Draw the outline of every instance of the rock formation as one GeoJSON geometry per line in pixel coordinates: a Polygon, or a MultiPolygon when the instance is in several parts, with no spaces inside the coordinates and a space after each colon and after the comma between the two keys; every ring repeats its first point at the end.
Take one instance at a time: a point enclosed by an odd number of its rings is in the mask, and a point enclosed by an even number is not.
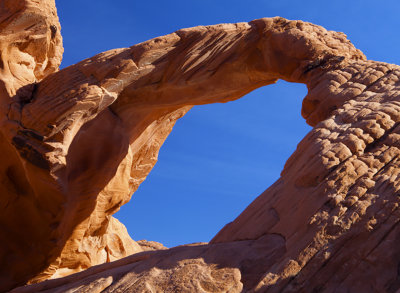
{"type": "Polygon", "coordinates": [[[15,289],[14,292],[161,292],[395,292],[400,288],[399,212],[400,160],[400,66],[370,61],[346,39],[345,35],[308,23],[277,18],[266,18],[244,23],[189,28],[127,48],[107,51],[58,72],[62,51],[60,28],[53,0],[1,0],[0,5],[1,154],[0,177],[0,240],[0,292],[31,283],[40,283],[15,289]],[[158,151],[176,121],[195,105],[232,101],[259,87],[274,83],[279,79],[307,84],[308,93],[303,102],[302,115],[314,128],[301,142],[286,164],[279,180],[258,197],[236,220],[228,224],[207,244],[189,245],[168,249],[154,243],[136,242],[130,239],[123,225],[111,217],[131,196],[156,163],[158,151]],[[44,281],[86,270],[64,278],[44,281]],[[89,268],[89,267],[122,258],[121,260],[89,268]]]}

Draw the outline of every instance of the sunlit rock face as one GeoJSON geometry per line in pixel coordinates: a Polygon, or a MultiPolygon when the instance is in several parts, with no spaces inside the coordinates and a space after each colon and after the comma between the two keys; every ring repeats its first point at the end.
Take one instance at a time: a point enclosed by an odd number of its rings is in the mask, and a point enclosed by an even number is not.
{"type": "Polygon", "coordinates": [[[1,121],[0,208],[0,292],[26,284],[40,283],[18,288],[13,292],[67,291],[100,292],[394,292],[400,288],[398,265],[400,259],[399,205],[400,163],[400,66],[370,61],[346,39],[345,35],[308,23],[277,18],[266,18],[244,23],[189,28],[127,48],[107,51],[58,72],[63,49],[54,0],[1,0],[0,5],[0,117],[1,121]],[[287,162],[279,180],[262,194],[231,223],[227,224],[208,244],[187,245],[168,249],[157,243],[132,241],[123,225],[112,216],[131,196],[156,163],[158,151],[176,121],[195,105],[234,100],[259,87],[274,83],[279,79],[307,84],[309,94],[303,99],[302,115],[313,129],[299,144],[297,149],[287,162]]]}

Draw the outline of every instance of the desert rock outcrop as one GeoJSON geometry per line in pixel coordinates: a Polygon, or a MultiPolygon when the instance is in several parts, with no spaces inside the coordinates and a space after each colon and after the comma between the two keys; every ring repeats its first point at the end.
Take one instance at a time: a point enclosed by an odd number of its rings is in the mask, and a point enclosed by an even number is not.
{"type": "Polygon", "coordinates": [[[400,258],[399,238],[400,132],[400,66],[367,60],[343,35],[309,23],[278,18],[266,18],[244,23],[218,25],[185,29],[126,48],[104,52],[58,72],[62,51],[60,29],[53,0],[3,0],[0,5],[1,69],[1,132],[0,199],[1,247],[0,290],[4,291],[28,283],[41,283],[19,288],[13,292],[65,291],[98,292],[235,292],[248,291],[271,292],[394,292],[400,288],[398,269],[400,258]],[[132,241],[122,224],[111,217],[131,196],[156,163],[158,151],[176,121],[195,105],[232,101],[259,87],[274,83],[279,79],[307,84],[308,93],[303,102],[302,115],[314,128],[301,142],[286,164],[279,180],[258,197],[236,220],[228,224],[207,244],[189,245],[166,250],[158,244],[132,241]],[[61,279],[43,281],[87,270],[61,279]]]}

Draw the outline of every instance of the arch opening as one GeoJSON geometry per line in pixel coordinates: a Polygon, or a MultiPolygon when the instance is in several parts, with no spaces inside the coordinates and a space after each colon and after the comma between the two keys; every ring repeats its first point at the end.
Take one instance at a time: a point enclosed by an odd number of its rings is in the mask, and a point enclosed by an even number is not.
{"type": "Polygon", "coordinates": [[[145,240],[159,242],[168,247],[197,242],[208,242],[224,225],[233,220],[263,191],[278,179],[285,163],[305,134],[311,130],[300,114],[302,99],[307,93],[306,85],[279,81],[275,84],[260,88],[235,101],[224,104],[210,104],[195,107],[179,120],[161,148],[157,163],[146,179],[132,197],[131,201],[123,206],[114,216],[125,224],[133,240],[145,240]]]}

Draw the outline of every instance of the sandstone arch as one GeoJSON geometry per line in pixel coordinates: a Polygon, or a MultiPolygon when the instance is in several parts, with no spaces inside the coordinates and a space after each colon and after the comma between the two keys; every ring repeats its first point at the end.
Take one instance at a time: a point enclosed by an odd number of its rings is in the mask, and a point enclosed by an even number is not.
{"type": "MultiPolygon", "coordinates": [[[[260,196],[233,222],[229,224],[215,236],[210,245],[178,248],[166,251],[137,254],[123,261],[129,265],[130,278],[122,277],[121,269],[107,272],[107,277],[91,277],[89,285],[110,291],[136,284],[134,290],[150,289],[167,291],[182,286],[192,291],[245,290],[298,292],[302,290],[349,290],[360,287],[364,292],[383,291],[395,292],[400,286],[397,275],[399,252],[396,243],[398,236],[398,126],[400,115],[398,92],[400,71],[396,65],[370,61],[346,39],[344,34],[329,31],[312,24],[278,18],[256,20],[249,23],[227,24],[186,29],[127,48],[108,51],[57,72],[62,52],[60,30],[53,1],[14,0],[1,2],[0,36],[2,40],[1,93],[1,148],[4,160],[1,166],[0,238],[2,242],[1,262],[6,264],[0,273],[1,291],[29,282],[33,283],[83,270],[91,266],[123,257],[142,250],[126,233],[123,226],[111,216],[130,196],[147,175],[156,161],[158,151],[176,121],[194,105],[235,100],[256,88],[273,83],[278,79],[307,84],[309,92],[303,101],[302,114],[314,129],[308,134],[288,161],[279,180],[260,196]]],[[[61,279],[20,290],[41,290],[68,282],[61,279]]],[[[85,272],[76,278],[83,279],[89,274],[85,272]]]]}

